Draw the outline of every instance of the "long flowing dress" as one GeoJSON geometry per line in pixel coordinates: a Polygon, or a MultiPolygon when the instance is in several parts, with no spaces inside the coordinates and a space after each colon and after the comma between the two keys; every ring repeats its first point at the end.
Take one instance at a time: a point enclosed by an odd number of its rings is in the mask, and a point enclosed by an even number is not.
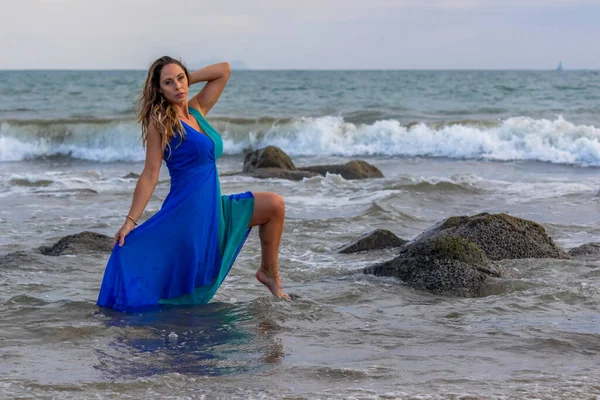
{"type": "Polygon", "coordinates": [[[185,139],[176,134],[165,150],[164,158],[170,174],[170,190],[159,211],[127,235],[123,246],[115,245],[107,264],[97,303],[100,306],[122,311],[134,311],[144,307],[166,304],[203,304],[209,302],[225,278],[250,232],[249,223],[254,210],[254,195],[250,192],[226,196],[221,195],[216,161],[223,153],[223,141],[216,131],[197,110],[190,108],[190,113],[197,119],[202,133],[181,121],[185,131],[185,139]]]}

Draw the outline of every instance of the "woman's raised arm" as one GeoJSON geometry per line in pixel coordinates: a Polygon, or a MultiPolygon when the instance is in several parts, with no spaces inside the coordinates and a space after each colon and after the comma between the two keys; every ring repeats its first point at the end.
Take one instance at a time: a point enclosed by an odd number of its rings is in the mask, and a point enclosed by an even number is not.
{"type": "Polygon", "coordinates": [[[190,73],[190,85],[201,82],[207,82],[200,92],[190,100],[189,105],[201,112],[205,116],[215,104],[219,98],[225,87],[229,78],[231,72],[231,68],[228,61],[208,66],[190,73]]]}

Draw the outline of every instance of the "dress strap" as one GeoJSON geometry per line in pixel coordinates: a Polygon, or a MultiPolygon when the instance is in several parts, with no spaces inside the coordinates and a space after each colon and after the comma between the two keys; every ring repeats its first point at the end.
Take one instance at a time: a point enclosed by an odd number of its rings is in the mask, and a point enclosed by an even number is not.
{"type": "Polygon", "coordinates": [[[215,149],[215,159],[219,158],[222,154],[223,150],[223,142],[221,137],[217,131],[213,128],[197,109],[189,107],[188,110],[196,119],[199,125],[205,134],[213,141],[215,149]]]}

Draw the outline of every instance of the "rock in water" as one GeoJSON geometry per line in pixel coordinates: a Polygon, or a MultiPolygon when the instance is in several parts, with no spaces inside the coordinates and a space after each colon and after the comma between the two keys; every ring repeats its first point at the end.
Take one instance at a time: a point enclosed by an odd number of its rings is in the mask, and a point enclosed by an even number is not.
{"type": "Polygon", "coordinates": [[[476,244],[493,260],[531,258],[549,258],[566,259],[570,258],[562,249],[558,248],[546,233],[544,227],[535,222],[511,216],[507,214],[494,214],[483,213],[473,216],[451,217],[429,229],[413,240],[418,241],[435,237],[446,236],[461,237],[476,244]]]}
{"type": "Polygon", "coordinates": [[[386,262],[365,268],[364,273],[379,276],[393,276],[399,278],[410,287],[439,294],[468,297],[478,296],[480,291],[488,276],[500,277],[501,273],[498,268],[477,245],[461,238],[445,237],[436,237],[407,245],[401,250],[400,255],[386,262]]]}
{"type": "Polygon", "coordinates": [[[99,234],[94,232],[85,231],[74,235],[65,236],[52,246],[43,246],[38,249],[43,255],[54,256],[80,254],[94,252],[110,252],[113,247],[114,240],[106,235],[99,234]]]}
{"type": "Polygon", "coordinates": [[[295,171],[296,168],[289,156],[281,149],[275,146],[267,146],[267,147],[248,153],[245,158],[242,172],[246,173],[255,171],[256,169],[265,168],[277,168],[289,171],[295,171]]]}
{"type": "Polygon", "coordinates": [[[568,251],[569,256],[575,259],[585,261],[593,261],[600,260],[600,243],[588,243],[578,247],[572,249],[568,251]]]}
{"type": "Polygon", "coordinates": [[[380,178],[384,176],[378,168],[362,160],[353,160],[345,164],[335,165],[325,165],[311,166],[299,168],[300,171],[307,171],[319,173],[324,176],[328,173],[337,174],[348,180],[374,178],[380,178]]]}
{"type": "Polygon", "coordinates": [[[390,231],[383,229],[376,229],[377,230],[364,234],[352,242],[343,246],[339,249],[339,253],[348,254],[363,251],[388,248],[401,247],[408,241],[400,238],[390,231]]]}
{"type": "Polygon", "coordinates": [[[554,244],[551,238],[547,236],[543,227],[537,223],[503,214],[491,214],[483,213],[470,217],[451,217],[437,224],[404,246],[397,257],[383,263],[365,268],[364,273],[382,276],[394,276],[399,278],[411,287],[436,293],[463,296],[477,296],[488,277],[502,277],[505,271],[493,262],[495,260],[529,258],[550,258],[565,259],[570,257],[554,244]]]}
{"type": "Polygon", "coordinates": [[[342,165],[333,165],[311,166],[297,169],[289,156],[282,150],[275,146],[269,146],[251,152],[246,155],[243,166],[242,174],[262,179],[273,178],[296,180],[300,180],[320,175],[324,176],[328,173],[339,174],[345,179],[359,179],[383,177],[381,171],[374,166],[362,160],[354,160],[342,165]]]}

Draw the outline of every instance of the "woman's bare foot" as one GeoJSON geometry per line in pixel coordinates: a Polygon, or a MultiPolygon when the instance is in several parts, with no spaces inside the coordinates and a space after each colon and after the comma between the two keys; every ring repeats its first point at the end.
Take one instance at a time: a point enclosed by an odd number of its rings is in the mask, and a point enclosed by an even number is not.
{"type": "Polygon", "coordinates": [[[290,298],[288,295],[282,292],[281,287],[279,275],[278,272],[274,274],[262,268],[260,268],[256,273],[257,280],[267,287],[273,295],[284,298],[289,300],[290,298]]]}

